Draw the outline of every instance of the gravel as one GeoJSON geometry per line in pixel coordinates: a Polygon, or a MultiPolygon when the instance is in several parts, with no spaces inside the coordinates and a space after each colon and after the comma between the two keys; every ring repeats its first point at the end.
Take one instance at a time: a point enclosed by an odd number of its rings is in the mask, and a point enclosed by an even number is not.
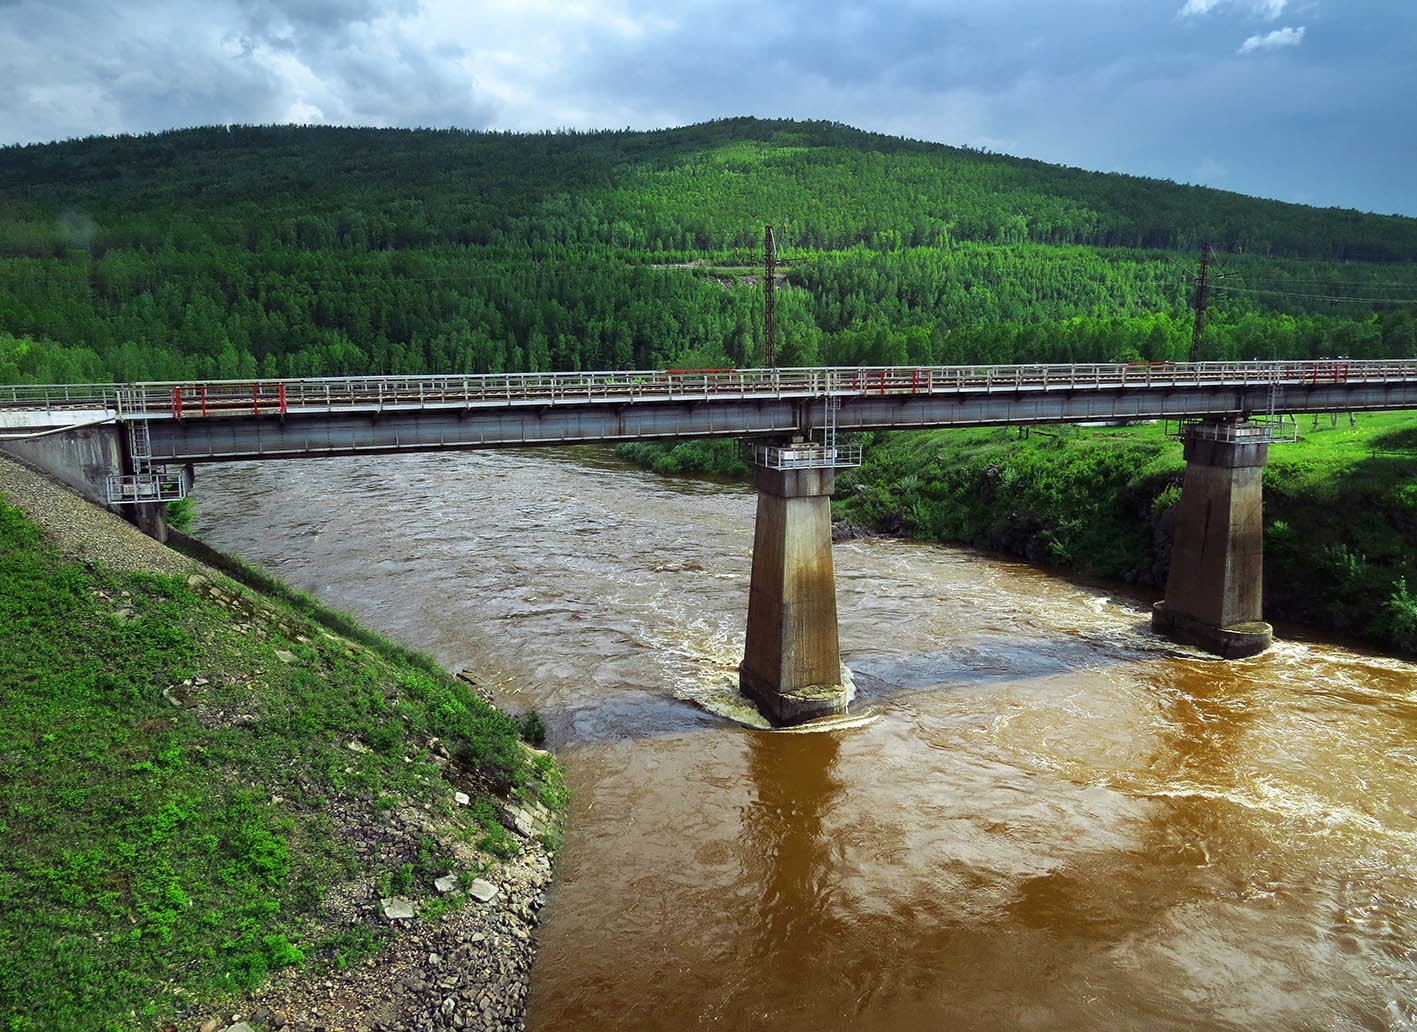
{"type": "Polygon", "coordinates": [[[492,904],[469,903],[430,925],[417,920],[395,923],[398,936],[374,957],[343,972],[314,976],[301,969],[288,969],[248,1000],[248,1013],[279,1014],[285,1029],[303,1032],[440,1032],[446,1029],[471,1029],[492,1032],[519,1032],[524,1026],[526,994],[536,947],[534,933],[551,872],[551,861],[540,847],[530,843],[522,855],[491,872],[501,890],[492,904]]]}

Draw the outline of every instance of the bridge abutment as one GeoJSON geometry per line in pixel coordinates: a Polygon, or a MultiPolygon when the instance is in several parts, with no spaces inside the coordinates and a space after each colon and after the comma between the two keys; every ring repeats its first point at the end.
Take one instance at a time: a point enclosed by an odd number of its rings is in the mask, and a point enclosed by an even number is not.
{"type": "Polygon", "coordinates": [[[133,499],[184,496],[192,478],[190,467],[173,476],[152,474],[144,456],[133,456],[130,437],[122,424],[112,422],[53,433],[41,433],[3,440],[0,449],[61,482],[97,504],[111,509],[163,544],[169,538],[165,501],[137,501],[133,499]]]}
{"type": "Polygon", "coordinates": [[[1263,529],[1262,512],[1262,473],[1268,457],[1269,435],[1266,427],[1228,421],[1206,421],[1188,429],[1183,440],[1187,466],[1176,516],[1176,528],[1165,597],[1153,609],[1153,629],[1181,643],[1193,645],[1225,658],[1240,658],[1260,653],[1272,643],[1272,628],[1262,620],[1263,529]]]}
{"type": "Polygon", "coordinates": [[[106,487],[109,477],[123,472],[125,453],[121,432],[115,424],[105,424],[34,436],[27,439],[7,439],[1,446],[4,451],[41,470],[99,504],[106,504],[106,487]]]}
{"type": "Polygon", "coordinates": [[[845,712],[853,691],[840,658],[831,533],[830,495],[834,487],[833,467],[780,469],[756,467],[758,497],[745,653],[740,669],[740,688],[776,726],[796,724],[818,717],[845,712]]]}

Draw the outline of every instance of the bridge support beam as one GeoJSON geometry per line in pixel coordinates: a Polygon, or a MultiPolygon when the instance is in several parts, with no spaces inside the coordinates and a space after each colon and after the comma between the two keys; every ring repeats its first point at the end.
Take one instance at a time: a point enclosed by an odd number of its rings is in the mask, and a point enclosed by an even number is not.
{"type": "Polygon", "coordinates": [[[830,495],[834,486],[833,468],[772,469],[760,466],[756,468],[758,498],[745,653],[739,669],[741,690],[774,725],[785,726],[845,711],[853,690],[840,658],[831,535],[830,495]]]}
{"type": "Polygon", "coordinates": [[[1177,508],[1175,534],[1165,598],[1153,608],[1153,629],[1179,642],[1196,646],[1225,658],[1240,658],[1260,653],[1272,643],[1272,628],[1262,620],[1263,527],[1262,516],[1262,472],[1267,461],[1269,437],[1266,427],[1223,421],[1206,421],[1185,432],[1184,453],[1187,463],[1181,498],[1177,508]]]}

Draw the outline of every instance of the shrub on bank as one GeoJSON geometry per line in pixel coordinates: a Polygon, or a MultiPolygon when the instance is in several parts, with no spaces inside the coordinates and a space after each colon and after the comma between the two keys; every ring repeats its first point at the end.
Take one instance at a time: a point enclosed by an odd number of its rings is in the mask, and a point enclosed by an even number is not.
{"type": "MultiPolygon", "coordinates": [[[[863,434],[864,465],[837,474],[837,514],[883,532],[1001,552],[1044,566],[1155,587],[1164,586],[1169,567],[1172,529],[1184,471],[1179,443],[1168,438],[1161,424],[1127,427],[982,428],[863,434]]],[[[1356,419],[1307,421],[1298,443],[1273,445],[1264,477],[1266,615],[1417,652],[1417,610],[1406,586],[1417,582],[1417,439],[1413,413],[1367,413],[1356,419]]],[[[665,472],[700,472],[710,468],[667,457],[700,455],[699,447],[726,455],[732,442],[707,441],[668,446],[656,443],[623,444],[616,452],[629,461],[665,472]]]]}
{"type": "MultiPolygon", "coordinates": [[[[848,518],[894,533],[1000,551],[1042,565],[1157,587],[1164,586],[1169,567],[1172,528],[1184,470],[1179,445],[1155,426],[1035,429],[1026,437],[1001,429],[948,430],[870,435],[863,466],[838,476],[838,509],[848,518]]],[[[1417,582],[1417,493],[1417,434],[1398,432],[1411,414],[1371,414],[1346,425],[1309,426],[1298,444],[1274,444],[1264,478],[1266,616],[1352,635],[1393,648],[1417,652],[1417,612],[1405,584],[1417,582]]]]}
{"type": "Polygon", "coordinates": [[[694,439],[671,444],[645,441],[630,442],[616,446],[616,454],[621,458],[642,468],[666,475],[691,474],[737,478],[748,477],[749,469],[740,457],[738,442],[733,439],[694,439]]]}
{"type": "Polygon", "coordinates": [[[964,544],[1018,556],[1035,563],[1139,583],[1153,582],[1151,508],[1176,475],[1172,464],[1161,460],[1161,444],[1089,435],[1067,426],[1019,439],[1007,430],[940,431],[906,435],[870,435],[862,467],[838,475],[838,496],[846,496],[839,509],[850,519],[927,540],[964,544]]]}

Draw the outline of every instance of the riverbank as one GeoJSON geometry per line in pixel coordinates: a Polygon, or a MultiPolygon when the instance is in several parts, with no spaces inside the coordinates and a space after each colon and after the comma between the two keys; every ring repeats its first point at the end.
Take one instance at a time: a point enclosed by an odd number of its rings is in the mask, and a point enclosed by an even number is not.
{"type": "MultiPolygon", "coordinates": [[[[1161,423],[1121,427],[975,428],[864,435],[864,463],[837,476],[836,515],[876,531],[946,544],[961,544],[1020,558],[1041,567],[1161,588],[1169,570],[1174,514],[1184,469],[1179,442],[1169,439],[1161,423]]],[[[1273,445],[1264,477],[1265,615],[1410,653],[1417,648],[1417,415],[1398,412],[1300,419],[1297,442],[1273,445]]],[[[652,444],[617,454],[660,472],[697,472],[688,461],[704,450],[714,473],[735,453],[733,442],[700,442],[701,448],[679,452],[670,469],[661,469],[652,444]]]]}
{"type": "Polygon", "coordinates": [[[537,923],[566,796],[554,759],[519,742],[517,721],[493,709],[471,685],[321,607],[261,593],[144,536],[125,522],[23,467],[0,458],[0,825],[0,1022],[10,1032],[45,1029],[212,1030],[245,1021],[254,1030],[520,1029],[537,923]]]}

